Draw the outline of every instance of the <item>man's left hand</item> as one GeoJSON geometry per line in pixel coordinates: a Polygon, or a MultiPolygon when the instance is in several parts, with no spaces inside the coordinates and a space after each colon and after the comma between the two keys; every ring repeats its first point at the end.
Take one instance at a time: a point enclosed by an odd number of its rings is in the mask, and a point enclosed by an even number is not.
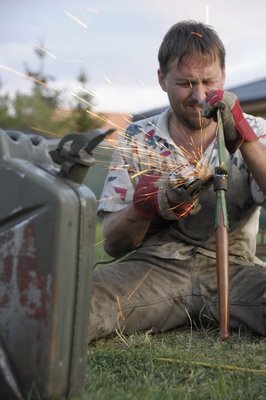
{"type": "Polygon", "coordinates": [[[243,142],[247,142],[257,140],[257,137],[245,118],[237,97],[232,93],[221,90],[212,90],[206,97],[205,101],[201,102],[202,114],[208,118],[216,118],[217,109],[220,109],[224,128],[225,144],[230,154],[233,154],[243,142]]]}

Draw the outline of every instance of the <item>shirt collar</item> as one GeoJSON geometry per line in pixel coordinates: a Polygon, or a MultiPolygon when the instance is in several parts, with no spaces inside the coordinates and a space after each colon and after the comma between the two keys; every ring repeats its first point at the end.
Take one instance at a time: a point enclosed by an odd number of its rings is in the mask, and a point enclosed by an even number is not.
{"type": "Polygon", "coordinates": [[[165,140],[170,144],[176,147],[176,145],[170,135],[168,124],[170,115],[172,111],[170,107],[169,107],[158,116],[158,120],[156,126],[156,135],[161,138],[165,140]]]}

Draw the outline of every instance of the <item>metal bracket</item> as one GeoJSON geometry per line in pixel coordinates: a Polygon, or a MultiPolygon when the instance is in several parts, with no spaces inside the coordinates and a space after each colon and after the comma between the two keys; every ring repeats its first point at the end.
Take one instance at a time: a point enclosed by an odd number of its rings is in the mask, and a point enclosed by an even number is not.
{"type": "Polygon", "coordinates": [[[104,131],[101,129],[97,129],[84,133],[74,133],[66,135],[59,143],[57,148],[51,151],[50,155],[55,163],[61,165],[61,169],[58,175],[80,184],[83,180],[89,167],[93,165],[95,161],[93,157],[92,150],[108,135],[109,135],[115,131],[115,129],[111,129],[104,131]]]}
{"type": "Polygon", "coordinates": [[[220,167],[216,167],[215,169],[214,180],[214,191],[222,190],[226,191],[227,189],[228,174],[227,171],[220,167]]]}

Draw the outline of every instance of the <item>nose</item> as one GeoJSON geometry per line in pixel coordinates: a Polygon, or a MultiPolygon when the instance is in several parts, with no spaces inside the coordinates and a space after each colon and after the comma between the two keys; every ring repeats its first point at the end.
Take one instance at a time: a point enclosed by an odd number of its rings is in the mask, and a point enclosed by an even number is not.
{"type": "Polygon", "coordinates": [[[203,100],[205,100],[206,96],[206,90],[204,85],[200,83],[195,83],[192,87],[192,97],[194,102],[198,103],[203,100]]]}

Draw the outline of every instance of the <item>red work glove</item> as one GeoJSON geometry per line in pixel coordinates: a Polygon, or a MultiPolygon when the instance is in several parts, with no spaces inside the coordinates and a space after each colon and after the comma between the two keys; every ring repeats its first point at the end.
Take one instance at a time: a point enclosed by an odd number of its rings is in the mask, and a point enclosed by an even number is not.
{"type": "Polygon", "coordinates": [[[218,107],[220,110],[224,128],[225,144],[230,154],[234,153],[244,141],[252,141],[257,140],[257,137],[245,118],[237,97],[232,93],[221,90],[212,90],[201,104],[203,115],[208,118],[216,118],[216,114],[218,107]]]}
{"type": "MultiPolygon", "coordinates": [[[[182,191],[169,187],[169,174],[160,175],[150,172],[150,173],[142,175],[135,189],[133,200],[134,207],[138,214],[147,219],[152,220],[155,216],[160,216],[168,220],[179,220],[189,215],[193,210],[196,204],[196,200],[199,196],[201,190],[198,190],[198,184],[196,188],[194,184],[190,185],[190,189],[182,191]]],[[[208,182],[208,188],[210,185],[208,182]]],[[[205,189],[207,188],[205,184],[205,189]]]]}

